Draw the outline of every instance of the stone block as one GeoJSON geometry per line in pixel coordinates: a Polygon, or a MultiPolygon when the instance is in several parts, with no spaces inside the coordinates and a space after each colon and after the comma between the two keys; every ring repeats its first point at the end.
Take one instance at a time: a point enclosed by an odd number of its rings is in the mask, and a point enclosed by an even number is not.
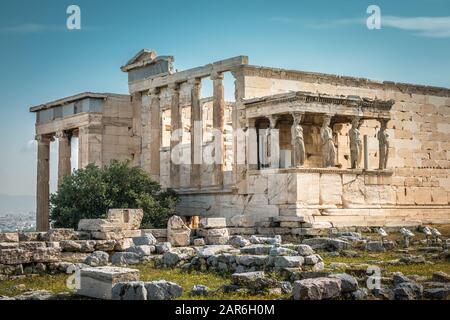
{"type": "Polygon", "coordinates": [[[143,210],[141,209],[110,209],[108,212],[108,219],[110,219],[118,221],[122,224],[126,224],[126,229],[131,230],[136,230],[140,228],[141,223],[143,216],[143,210]]]}
{"type": "Polygon", "coordinates": [[[339,296],[341,292],[341,280],[336,278],[312,278],[308,279],[300,280],[294,282],[293,291],[293,296],[294,300],[318,300],[335,298],[339,296]]]}
{"type": "Polygon", "coordinates": [[[112,300],[132,300],[130,301],[139,300],[147,300],[147,291],[144,282],[136,281],[130,282],[122,282],[115,285],[112,289],[112,300]]]}
{"type": "Polygon", "coordinates": [[[0,250],[11,249],[18,249],[19,247],[19,243],[17,242],[0,242],[0,250]]]}
{"type": "Polygon", "coordinates": [[[114,251],[124,251],[128,249],[130,247],[134,245],[133,240],[130,238],[123,238],[125,239],[121,239],[115,240],[116,242],[114,249],[114,251]]]}
{"type": "Polygon", "coordinates": [[[32,255],[31,251],[29,251],[22,249],[4,249],[6,250],[1,250],[0,255],[0,264],[9,265],[14,265],[28,263],[32,262],[32,255]]]}
{"type": "Polygon", "coordinates": [[[190,228],[186,226],[181,218],[177,216],[173,216],[168,220],[167,235],[167,240],[174,246],[188,246],[190,243],[190,236],[191,232],[190,228]]]}
{"type": "Polygon", "coordinates": [[[231,218],[231,224],[235,227],[245,227],[243,228],[250,227],[254,227],[255,225],[255,220],[253,215],[236,215],[231,218]]]}
{"type": "Polygon", "coordinates": [[[124,236],[122,232],[120,231],[112,231],[106,232],[94,231],[92,232],[91,233],[92,239],[101,240],[119,240],[124,238],[124,236]]]}
{"type": "Polygon", "coordinates": [[[0,242],[18,242],[19,240],[19,234],[16,232],[2,232],[4,233],[0,233],[0,242]]]}
{"type": "Polygon", "coordinates": [[[224,228],[226,228],[226,218],[202,218],[199,223],[199,227],[205,229],[224,228]]]}
{"type": "Polygon", "coordinates": [[[44,236],[44,240],[47,241],[56,241],[54,242],[65,240],[77,240],[79,235],[78,232],[73,229],[63,228],[59,228],[57,229],[52,229],[47,232],[44,236]]]}
{"type": "Polygon", "coordinates": [[[203,237],[228,237],[229,235],[228,229],[226,228],[219,228],[215,229],[198,229],[198,236],[203,237]]]}
{"type": "Polygon", "coordinates": [[[85,268],[80,270],[80,286],[76,294],[93,298],[109,300],[112,298],[112,288],[118,283],[122,282],[139,281],[139,270],[126,268],[112,267],[98,267],[96,268],[85,268]]]}
{"type": "Polygon", "coordinates": [[[341,175],[337,174],[330,174],[321,174],[320,179],[320,204],[325,205],[342,205],[342,180],[341,175]]]}
{"type": "Polygon", "coordinates": [[[45,248],[47,247],[46,242],[40,241],[31,241],[29,242],[20,242],[19,244],[19,248],[26,250],[34,250],[40,248],[45,248]]]}
{"type": "Polygon", "coordinates": [[[23,242],[30,241],[43,241],[45,238],[45,232],[23,232],[19,233],[19,241],[23,242]]]}
{"type": "Polygon", "coordinates": [[[158,281],[146,282],[145,287],[147,291],[147,300],[169,300],[177,298],[181,296],[183,292],[183,288],[175,283],[164,280],[160,280],[158,281]]]}

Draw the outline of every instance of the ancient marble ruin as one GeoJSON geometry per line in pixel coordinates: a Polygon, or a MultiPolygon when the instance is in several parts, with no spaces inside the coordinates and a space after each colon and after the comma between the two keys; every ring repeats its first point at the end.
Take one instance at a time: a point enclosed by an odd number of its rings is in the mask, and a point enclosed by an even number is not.
{"type": "MultiPolygon", "coordinates": [[[[49,171],[50,143],[59,141],[58,180],[70,174],[71,140],[78,137],[78,167],[82,168],[91,163],[106,165],[113,159],[130,160],[133,165],[140,166],[164,187],[174,188],[182,197],[176,213],[188,220],[192,217],[226,217],[226,224],[247,234],[264,233],[301,235],[315,228],[355,226],[410,226],[429,223],[450,223],[450,217],[450,128],[448,120],[450,112],[450,89],[290,70],[250,65],[247,56],[240,56],[211,63],[184,71],[173,70],[173,56],[159,56],[153,50],[142,50],[120,69],[128,74],[129,95],[87,92],[33,107],[29,110],[36,114],[37,166],[37,230],[45,232],[49,227],[49,171]],[[212,97],[202,97],[201,89],[208,81],[212,86],[212,97]],[[225,100],[227,90],[234,93],[234,99],[225,100]],[[228,84],[227,77],[234,81],[234,86],[228,84]]],[[[205,235],[213,239],[224,230],[205,235]]],[[[180,229],[179,241],[186,237],[180,229]]]]}

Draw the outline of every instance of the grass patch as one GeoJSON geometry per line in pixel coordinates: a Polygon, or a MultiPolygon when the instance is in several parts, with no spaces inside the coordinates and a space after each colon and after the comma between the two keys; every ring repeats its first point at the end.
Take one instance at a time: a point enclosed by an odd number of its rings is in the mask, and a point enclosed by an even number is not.
{"type": "Polygon", "coordinates": [[[26,291],[45,290],[50,291],[55,293],[68,292],[72,291],[67,287],[66,282],[70,275],[64,274],[59,274],[57,275],[38,275],[28,276],[21,278],[10,280],[6,280],[0,281],[0,295],[11,296],[15,296],[25,292],[26,291]]]}

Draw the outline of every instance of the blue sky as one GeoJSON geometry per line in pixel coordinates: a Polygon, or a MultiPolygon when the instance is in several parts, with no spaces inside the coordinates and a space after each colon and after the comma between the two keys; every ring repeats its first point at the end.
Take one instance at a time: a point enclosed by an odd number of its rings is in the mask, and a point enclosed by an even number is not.
{"type": "Polygon", "coordinates": [[[141,48],[151,48],[162,54],[175,55],[175,68],[181,70],[237,55],[248,55],[252,64],[363,77],[374,79],[426,84],[450,88],[450,0],[410,1],[282,1],[233,0],[211,1],[201,0],[165,1],[43,0],[35,1],[2,0],[0,4],[0,142],[0,193],[19,195],[34,195],[36,158],[34,143],[34,117],[27,111],[30,106],[83,91],[127,93],[126,75],[118,69],[141,48]],[[366,10],[371,3],[381,7],[382,30],[370,30],[365,26],[366,10]],[[66,9],[71,3],[81,7],[81,30],[66,30],[66,9]]]}

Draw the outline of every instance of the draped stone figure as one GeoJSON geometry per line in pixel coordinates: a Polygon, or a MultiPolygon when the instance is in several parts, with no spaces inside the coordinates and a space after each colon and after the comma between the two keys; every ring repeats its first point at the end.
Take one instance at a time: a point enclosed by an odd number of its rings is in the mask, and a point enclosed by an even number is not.
{"type": "Polygon", "coordinates": [[[331,116],[325,116],[323,122],[320,132],[321,141],[322,147],[322,155],[323,167],[334,167],[335,165],[336,151],[335,146],[333,141],[332,130],[329,126],[330,126],[331,116]]]}
{"type": "Polygon", "coordinates": [[[380,131],[378,132],[377,136],[379,143],[379,170],[383,170],[387,168],[387,164],[389,152],[389,136],[386,131],[387,125],[387,120],[382,120],[381,123],[380,131]]]}
{"type": "Polygon", "coordinates": [[[291,142],[293,155],[292,157],[293,161],[292,166],[297,168],[304,165],[305,157],[305,150],[303,133],[303,129],[300,123],[303,115],[293,114],[293,118],[294,120],[293,124],[291,128],[291,142]]]}
{"type": "Polygon", "coordinates": [[[351,168],[355,169],[359,167],[361,157],[362,143],[359,130],[359,118],[354,118],[352,121],[352,127],[349,131],[350,144],[350,148],[351,168]]]}

